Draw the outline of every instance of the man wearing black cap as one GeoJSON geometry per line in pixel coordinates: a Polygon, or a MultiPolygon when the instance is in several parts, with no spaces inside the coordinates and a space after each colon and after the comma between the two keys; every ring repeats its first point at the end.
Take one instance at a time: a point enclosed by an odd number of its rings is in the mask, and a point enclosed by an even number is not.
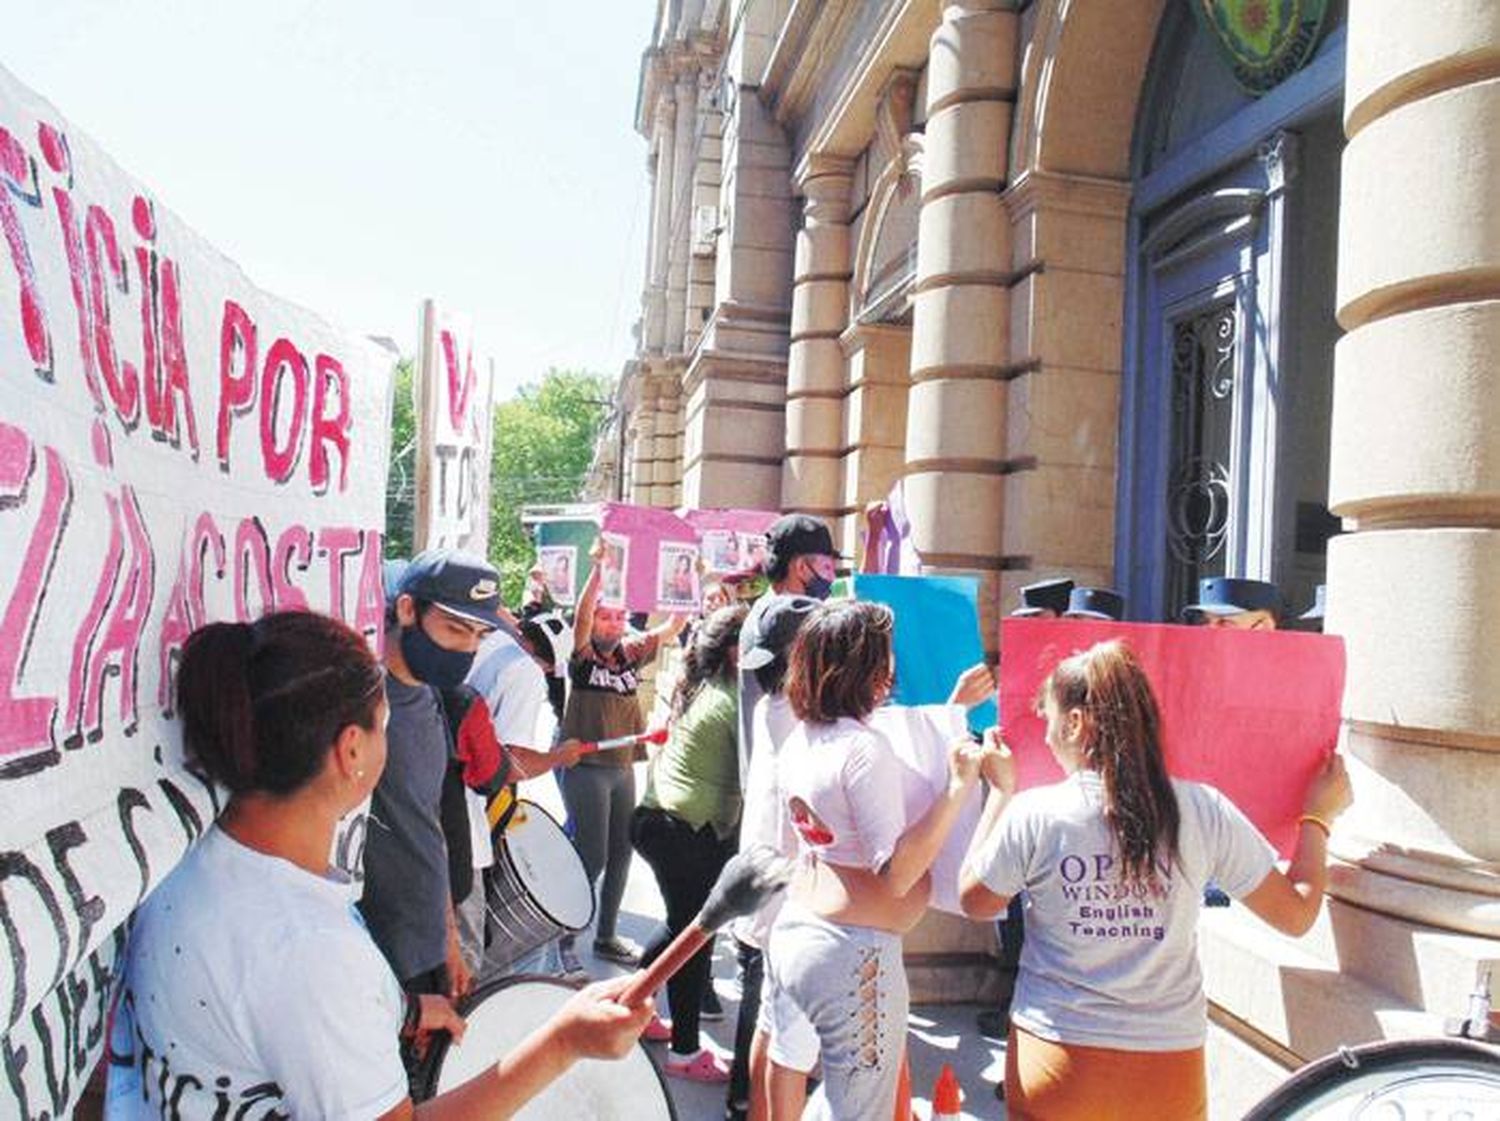
{"type": "Polygon", "coordinates": [[[372,936],[407,991],[460,997],[469,985],[461,956],[451,900],[448,855],[440,818],[443,786],[451,755],[450,738],[439,690],[462,685],[482,637],[501,624],[498,573],[482,559],[452,550],[429,550],[414,558],[403,570],[392,565],[384,659],[389,710],[387,766],[373,794],[364,864],[365,884],[359,907],[372,936]]]}
{"type": "Polygon", "coordinates": [[[770,593],[762,595],[751,607],[742,627],[739,648],[739,754],[741,783],[747,779],[751,744],[751,719],[756,703],[763,694],[755,674],[745,667],[745,658],[760,641],[761,619],[774,595],[797,595],[823,601],[829,595],[836,575],[837,555],[829,529],[816,518],[802,514],[788,514],[777,520],[768,531],[764,571],[771,585],[770,593]]]}

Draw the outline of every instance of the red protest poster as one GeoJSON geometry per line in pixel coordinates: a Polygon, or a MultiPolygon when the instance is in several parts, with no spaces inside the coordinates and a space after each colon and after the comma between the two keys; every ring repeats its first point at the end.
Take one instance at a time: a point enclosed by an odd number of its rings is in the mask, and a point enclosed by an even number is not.
{"type": "Polygon", "coordinates": [[[1120,637],[1130,645],[1151,681],[1161,713],[1163,743],[1171,775],[1212,784],[1236,803],[1285,857],[1291,853],[1306,786],[1337,740],[1345,669],[1344,646],[1340,637],[1291,632],[1254,632],[1169,625],[1127,624],[1075,620],[1007,619],[1002,624],[1000,710],[1005,739],[1015,753],[1021,788],[1055,782],[1063,775],[1044,741],[1044,723],[1034,710],[1040,684],[1059,661],[1098,642],[1120,637]]]}

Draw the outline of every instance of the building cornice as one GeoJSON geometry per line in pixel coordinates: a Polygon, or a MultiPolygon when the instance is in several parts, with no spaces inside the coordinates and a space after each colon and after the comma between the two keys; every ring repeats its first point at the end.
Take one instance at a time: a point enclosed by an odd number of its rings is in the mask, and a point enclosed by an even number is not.
{"type": "Polygon", "coordinates": [[[930,36],[941,20],[942,0],[895,0],[889,4],[824,117],[809,134],[804,153],[794,153],[794,173],[802,173],[801,163],[812,153],[857,157],[874,136],[878,109],[887,92],[888,83],[899,70],[919,74],[926,67],[930,36]]]}
{"type": "Polygon", "coordinates": [[[1002,193],[1002,200],[1013,223],[1040,209],[1118,218],[1123,218],[1128,211],[1131,195],[1130,185],[1116,180],[1100,177],[1027,170],[1002,193]]]}

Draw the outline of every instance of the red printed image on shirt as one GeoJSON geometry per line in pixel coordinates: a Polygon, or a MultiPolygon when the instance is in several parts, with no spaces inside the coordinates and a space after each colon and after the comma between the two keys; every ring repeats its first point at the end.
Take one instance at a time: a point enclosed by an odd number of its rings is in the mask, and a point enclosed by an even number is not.
{"type": "Polygon", "coordinates": [[[793,797],[788,802],[792,824],[801,838],[809,845],[822,847],[832,845],[836,838],[834,833],[811,809],[800,797],[793,797]]]}

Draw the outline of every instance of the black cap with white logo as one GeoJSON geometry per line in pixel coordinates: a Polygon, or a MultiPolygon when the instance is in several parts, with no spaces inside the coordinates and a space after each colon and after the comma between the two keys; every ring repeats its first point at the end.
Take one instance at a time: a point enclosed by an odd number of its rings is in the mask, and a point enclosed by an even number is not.
{"type": "Polygon", "coordinates": [[[495,568],[479,557],[451,549],[428,549],[412,559],[400,576],[398,592],[435,605],[452,615],[489,627],[502,626],[499,577],[495,568]]]}

